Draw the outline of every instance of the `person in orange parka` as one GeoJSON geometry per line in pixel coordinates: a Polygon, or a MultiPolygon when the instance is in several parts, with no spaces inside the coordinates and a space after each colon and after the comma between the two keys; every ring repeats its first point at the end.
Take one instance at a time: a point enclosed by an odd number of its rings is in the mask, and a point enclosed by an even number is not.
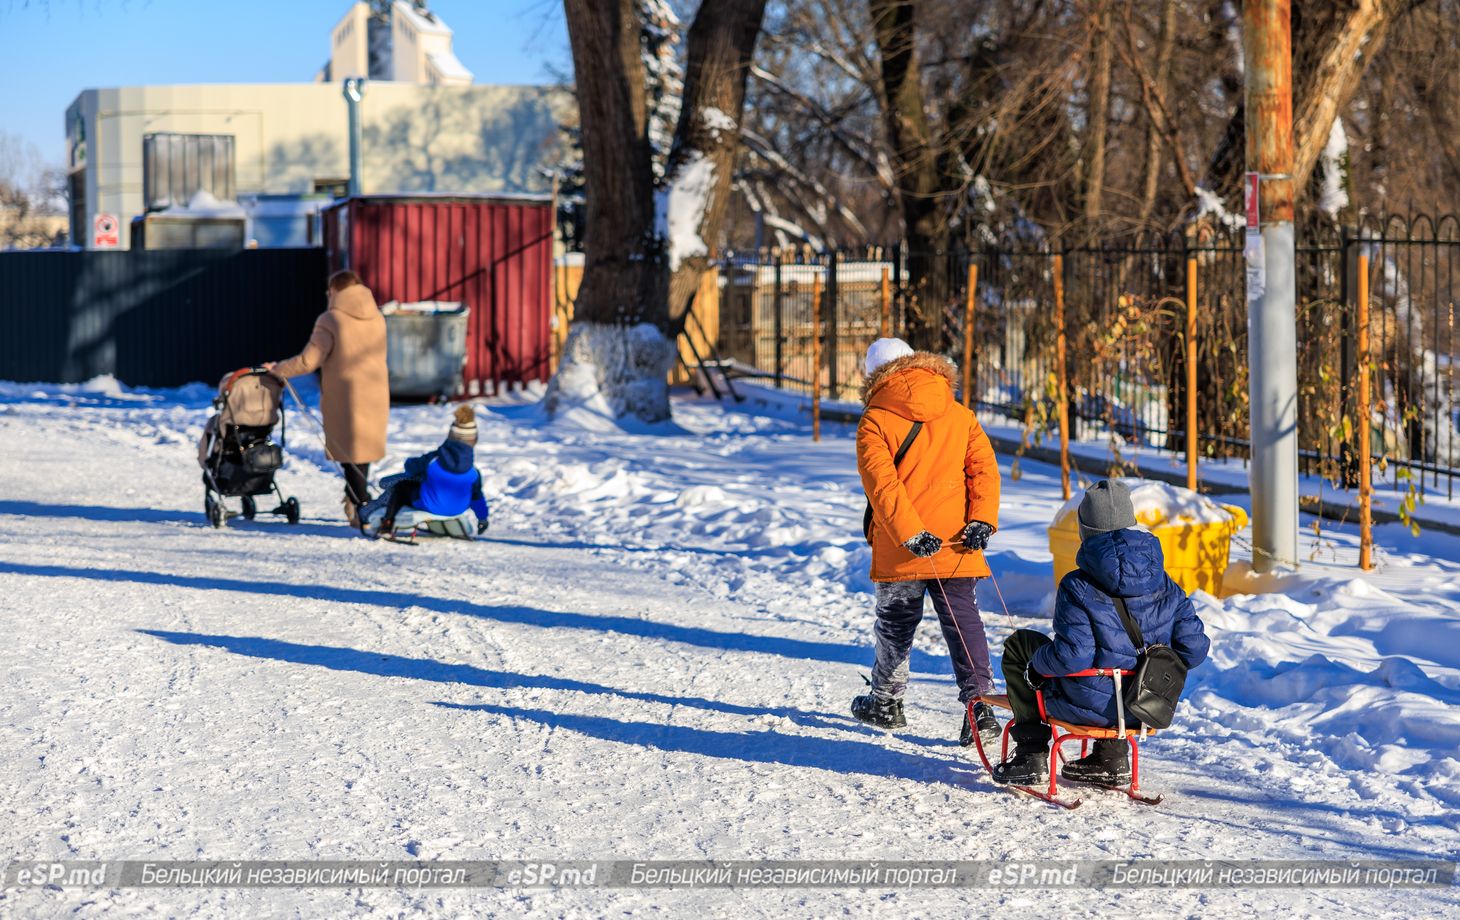
{"type": "Polygon", "coordinates": [[[908,659],[927,596],[931,596],[951,656],[960,699],[966,707],[959,743],[971,746],[976,728],[988,744],[997,741],[1001,730],[991,708],[975,703],[973,727],[968,724],[967,701],[993,687],[988,644],[976,599],[975,581],[992,574],[982,554],[997,526],[1001,481],[992,445],[971,411],[954,400],[955,366],[941,355],[914,351],[904,340],[883,338],[873,344],[866,355],[865,408],[856,437],[857,462],[870,510],[867,538],[872,548],[871,577],[876,589],[875,657],[870,693],[853,699],[851,713],[862,722],[888,729],[905,727],[902,698],[909,679],[908,659]]]}

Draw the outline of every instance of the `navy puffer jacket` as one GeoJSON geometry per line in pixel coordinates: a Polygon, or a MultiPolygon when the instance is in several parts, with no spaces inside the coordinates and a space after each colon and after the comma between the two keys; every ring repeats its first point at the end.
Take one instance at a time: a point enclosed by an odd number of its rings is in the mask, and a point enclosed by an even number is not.
{"type": "MultiPolygon", "coordinates": [[[[1137,653],[1128,637],[1111,595],[1123,597],[1147,644],[1166,643],[1193,669],[1205,659],[1210,645],[1188,596],[1164,571],[1160,542],[1148,532],[1126,529],[1097,534],[1084,541],[1076,557],[1078,568],[1065,576],[1059,586],[1054,617],[1054,642],[1038,650],[1030,662],[1036,672],[1053,677],[1092,668],[1134,668],[1137,653]]],[[[1046,710],[1050,717],[1078,724],[1112,726],[1117,724],[1113,681],[1106,676],[1050,681],[1044,691],[1046,710]]]]}

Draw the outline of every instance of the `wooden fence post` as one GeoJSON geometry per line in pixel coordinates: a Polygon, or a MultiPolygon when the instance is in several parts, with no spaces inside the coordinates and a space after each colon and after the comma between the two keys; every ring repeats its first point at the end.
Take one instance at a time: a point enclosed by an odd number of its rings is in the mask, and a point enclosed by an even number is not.
{"type": "Polygon", "coordinates": [[[813,441],[820,442],[820,416],[822,389],[821,376],[822,350],[821,346],[822,324],[822,287],[819,273],[813,275],[812,304],[813,321],[812,326],[812,415],[813,441]]]}
{"type": "Polygon", "coordinates": [[[970,253],[967,274],[964,325],[964,337],[962,379],[962,403],[965,408],[972,408],[974,325],[976,300],[977,266],[970,253]]]}
{"type": "Polygon", "coordinates": [[[880,290],[881,300],[881,317],[880,338],[891,338],[891,296],[890,271],[888,267],[884,265],[881,271],[881,286],[880,290]]]}
{"type": "Polygon", "coordinates": [[[1187,259],[1187,289],[1185,327],[1186,436],[1187,488],[1196,492],[1199,484],[1198,475],[1199,441],[1197,402],[1197,324],[1196,320],[1197,300],[1197,259],[1193,256],[1187,259]]]}
{"type": "Polygon", "coordinates": [[[1059,426],[1061,483],[1063,499],[1067,500],[1072,496],[1069,452],[1070,430],[1069,398],[1067,372],[1067,349],[1062,254],[1053,254],[1053,281],[1056,321],[1056,357],[1057,417],[1059,426]]]}
{"type": "Polygon", "coordinates": [[[1357,270],[1358,304],[1357,313],[1358,401],[1357,410],[1360,416],[1355,430],[1359,443],[1359,516],[1360,538],[1359,567],[1366,571],[1373,569],[1372,554],[1373,541],[1372,528],[1372,443],[1371,426],[1372,422],[1371,389],[1372,362],[1370,350],[1369,319],[1369,258],[1366,252],[1360,251],[1357,270]]]}

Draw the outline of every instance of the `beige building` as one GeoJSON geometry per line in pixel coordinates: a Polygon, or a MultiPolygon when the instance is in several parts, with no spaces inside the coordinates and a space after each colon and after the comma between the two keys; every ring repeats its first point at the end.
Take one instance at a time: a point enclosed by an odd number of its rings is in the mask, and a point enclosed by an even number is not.
{"type": "MultiPolygon", "coordinates": [[[[371,68],[370,31],[382,28],[365,3],[355,3],[331,33],[332,57],[322,73],[333,81],[290,84],[216,84],[104,88],[83,90],[66,112],[73,242],[86,248],[128,248],[132,220],[150,209],[145,194],[151,184],[151,210],[184,204],[198,187],[220,200],[248,203],[262,196],[341,195],[349,178],[348,110],[338,81],[371,68]],[[173,194],[158,195],[159,176],[170,177],[173,194]]],[[[568,94],[555,87],[470,85],[471,75],[450,52],[451,31],[417,4],[396,0],[389,23],[391,41],[383,47],[376,38],[376,65],[386,56],[397,80],[367,80],[362,105],[362,193],[545,193],[552,187],[545,170],[558,160],[559,124],[573,102],[568,94]]]]}
{"type": "Polygon", "coordinates": [[[321,82],[337,82],[354,77],[429,85],[458,86],[471,84],[474,76],[456,57],[452,48],[452,30],[422,3],[397,0],[389,5],[389,17],[373,16],[369,3],[356,2],[331,31],[331,59],[315,78],[321,82]]]}

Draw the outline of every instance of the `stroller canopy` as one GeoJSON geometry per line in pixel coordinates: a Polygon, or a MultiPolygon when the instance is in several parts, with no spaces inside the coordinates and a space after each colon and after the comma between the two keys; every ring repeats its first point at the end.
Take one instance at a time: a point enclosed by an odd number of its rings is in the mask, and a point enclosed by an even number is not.
{"type": "Polygon", "coordinates": [[[217,401],[223,420],[229,424],[244,426],[272,427],[279,422],[283,384],[271,374],[246,369],[229,374],[220,382],[217,401]]]}

